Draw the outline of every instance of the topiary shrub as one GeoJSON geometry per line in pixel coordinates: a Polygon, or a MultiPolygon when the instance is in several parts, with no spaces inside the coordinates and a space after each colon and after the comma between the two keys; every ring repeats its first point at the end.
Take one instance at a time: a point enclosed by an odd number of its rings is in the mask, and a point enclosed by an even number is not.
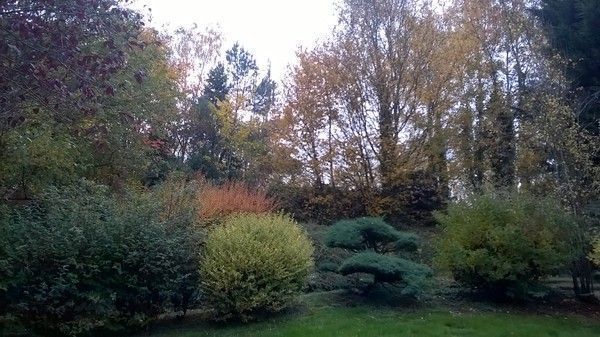
{"type": "Polygon", "coordinates": [[[408,260],[397,255],[401,251],[415,251],[418,247],[418,237],[413,234],[401,232],[395,229],[380,218],[367,217],[356,219],[339,221],[330,228],[325,241],[329,247],[337,247],[351,250],[357,253],[342,262],[338,272],[344,275],[359,273],[365,273],[373,275],[374,282],[371,286],[380,283],[387,283],[402,287],[402,295],[416,296],[421,293],[427,279],[433,274],[429,267],[408,260]]]}
{"type": "Polygon", "coordinates": [[[36,203],[23,208],[5,210],[0,217],[0,279],[1,298],[6,310],[25,327],[45,336],[71,336],[86,335],[95,330],[127,330],[142,327],[159,314],[172,307],[170,300],[180,289],[180,284],[197,276],[197,262],[193,252],[194,236],[183,227],[159,220],[160,205],[153,202],[149,196],[140,197],[133,195],[118,201],[109,194],[107,188],[84,181],[73,187],[50,188],[36,203]]]}
{"type": "Polygon", "coordinates": [[[261,314],[277,312],[288,306],[306,283],[313,264],[313,247],[304,230],[288,216],[267,214],[242,214],[229,217],[219,226],[210,231],[206,240],[200,268],[202,279],[201,285],[205,301],[215,320],[224,320],[237,319],[244,321],[255,319],[261,314]]]}
{"type": "Polygon", "coordinates": [[[509,194],[498,193],[475,196],[461,202],[451,204],[446,213],[435,215],[443,228],[443,232],[437,244],[436,262],[439,266],[451,272],[456,281],[476,290],[480,290],[495,296],[504,295],[521,298],[526,295],[531,286],[536,286],[543,278],[555,273],[571,260],[570,233],[574,231],[577,225],[571,216],[566,213],[553,201],[516,193],[509,194]]]}

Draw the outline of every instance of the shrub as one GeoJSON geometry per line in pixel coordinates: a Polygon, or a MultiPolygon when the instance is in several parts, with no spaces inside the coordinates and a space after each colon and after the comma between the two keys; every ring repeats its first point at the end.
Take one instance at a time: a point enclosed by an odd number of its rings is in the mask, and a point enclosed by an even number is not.
{"type": "Polygon", "coordinates": [[[426,226],[430,226],[435,225],[434,212],[445,207],[445,201],[446,197],[440,189],[438,179],[432,172],[419,170],[409,173],[398,173],[392,185],[388,187],[379,200],[381,210],[378,214],[382,216],[387,220],[393,223],[409,223],[413,225],[426,226]]]}
{"type": "Polygon", "coordinates": [[[327,261],[326,262],[320,263],[317,267],[318,271],[323,272],[334,272],[338,270],[338,266],[335,262],[327,261]]]}
{"type": "Polygon", "coordinates": [[[362,250],[373,250],[379,253],[384,253],[388,251],[395,251],[399,250],[412,251],[418,249],[418,237],[412,233],[400,232],[385,222],[382,218],[368,217],[339,221],[333,225],[327,234],[326,239],[326,244],[330,247],[338,247],[357,251],[362,250]]]}
{"type": "Polygon", "coordinates": [[[221,221],[230,215],[243,213],[262,214],[271,212],[275,210],[275,202],[262,191],[254,190],[239,182],[229,182],[219,186],[207,185],[203,187],[199,193],[198,198],[200,204],[198,216],[203,223],[208,224],[221,221]]]}
{"type": "Polygon", "coordinates": [[[523,194],[506,194],[498,193],[471,197],[467,200],[450,205],[446,214],[437,214],[436,217],[443,227],[443,233],[437,245],[436,260],[439,266],[450,271],[458,282],[476,289],[487,291],[496,294],[508,294],[518,297],[525,296],[529,287],[538,283],[541,279],[554,273],[570,260],[569,232],[576,228],[573,218],[563,211],[557,204],[550,200],[539,199],[523,194]]]}
{"type": "Polygon", "coordinates": [[[367,208],[369,201],[365,194],[355,190],[347,190],[326,185],[317,188],[313,187],[302,187],[290,185],[279,185],[271,187],[270,194],[276,196],[278,203],[286,213],[290,214],[296,219],[303,222],[315,221],[321,224],[329,225],[338,219],[365,216],[368,212],[367,208]]]}
{"type": "Polygon", "coordinates": [[[160,219],[170,223],[178,223],[187,226],[191,226],[197,221],[198,203],[196,197],[202,183],[198,180],[188,180],[185,175],[178,173],[172,173],[159,185],[155,186],[152,192],[152,196],[160,203],[160,219]]]}
{"type": "Polygon", "coordinates": [[[326,238],[327,245],[331,247],[341,247],[357,253],[345,260],[337,271],[343,275],[348,275],[358,273],[365,273],[373,275],[373,285],[379,283],[390,283],[402,287],[402,295],[416,296],[421,293],[426,281],[432,274],[430,267],[413,262],[396,255],[399,251],[413,251],[417,249],[418,236],[398,231],[380,218],[360,218],[358,219],[340,221],[332,226],[326,238]]]}
{"type": "Polygon", "coordinates": [[[597,239],[596,239],[593,245],[593,249],[590,255],[590,260],[598,266],[600,266],[600,238],[599,238],[597,239]]]}
{"type": "Polygon", "coordinates": [[[130,195],[127,200],[118,202],[109,195],[106,188],[85,181],[75,187],[50,188],[38,202],[23,209],[3,211],[0,232],[0,237],[4,238],[0,255],[0,289],[4,289],[3,301],[7,310],[25,326],[45,335],[70,336],[82,335],[94,330],[115,330],[135,328],[145,325],[149,320],[170,307],[169,299],[179,291],[181,283],[197,275],[197,261],[193,253],[193,236],[185,228],[158,220],[159,204],[151,202],[149,196],[130,195]]]}
{"type": "Polygon", "coordinates": [[[240,319],[246,321],[256,318],[258,314],[276,312],[286,307],[306,283],[313,264],[312,256],[313,247],[305,232],[289,217],[282,215],[267,215],[245,214],[231,216],[221,225],[210,231],[206,240],[201,265],[202,287],[205,301],[214,314],[216,320],[240,319]]]}

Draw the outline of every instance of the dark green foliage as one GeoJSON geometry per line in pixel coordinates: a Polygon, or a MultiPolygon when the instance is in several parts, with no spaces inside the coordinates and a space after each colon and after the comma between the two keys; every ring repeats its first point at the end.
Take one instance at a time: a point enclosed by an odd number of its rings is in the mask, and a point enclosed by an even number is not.
{"type": "Polygon", "coordinates": [[[239,43],[235,43],[226,53],[226,59],[228,64],[232,79],[234,85],[238,84],[246,78],[246,77],[255,75],[258,68],[254,56],[242,47],[241,47],[239,43]]]}
{"type": "Polygon", "coordinates": [[[229,92],[228,77],[224,65],[220,63],[210,70],[205,88],[204,89],[204,97],[209,100],[212,104],[217,105],[217,103],[225,100],[229,92]]]}
{"type": "Polygon", "coordinates": [[[581,114],[578,114],[581,126],[598,135],[600,131],[600,100],[598,94],[598,86],[600,86],[600,3],[596,0],[542,0],[538,15],[545,25],[552,45],[562,56],[572,61],[569,74],[574,89],[581,89],[581,114]]]}
{"type": "Polygon", "coordinates": [[[418,237],[411,233],[406,233],[398,231],[381,218],[369,217],[339,221],[333,225],[326,238],[326,244],[331,247],[337,247],[354,250],[373,250],[379,252],[402,250],[417,250],[417,245],[418,237]]]}
{"type": "Polygon", "coordinates": [[[323,224],[330,224],[340,219],[355,218],[374,214],[383,216],[385,220],[393,224],[400,223],[407,223],[428,226],[436,223],[432,213],[443,208],[446,201],[438,189],[436,176],[426,172],[418,171],[409,174],[405,177],[397,177],[398,183],[396,187],[386,189],[386,194],[374,188],[358,190],[335,187],[329,185],[300,187],[291,185],[271,186],[271,193],[276,196],[285,211],[301,221],[316,221],[323,224]]]}
{"type": "Polygon", "coordinates": [[[278,199],[279,203],[286,212],[294,216],[294,218],[300,221],[314,221],[324,224],[330,224],[340,219],[361,217],[367,215],[367,203],[364,196],[360,192],[346,190],[329,186],[323,186],[319,188],[307,187],[298,187],[290,185],[271,186],[270,193],[278,199]]]}
{"type": "Polygon", "coordinates": [[[572,244],[573,234],[577,232],[577,222],[552,200],[516,193],[507,194],[498,193],[471,197],[467,200],[450,205],[446,214],[438,214],[437,218],[443,227],[443,233],[437,245],[437,263],[452,273],[457,282],[496,295],[509,294],[516,297],[526,296],[529,288],[538,284],[542,279],[555,273],[566,265],[572,257],[572,244]]]}
{"type": "Polygon", "coordinates": [[[275,103],[276,87],[276,83],[271,77],[271,72],[270,67],[266,74],[258,84],[254,94],[252,105],[252,111],[266,118],[273,107],[275,103]]]}
{"type": "Polygon", "coordinates": [[[432,212],[442,209],[445,205],[447,198],[442,191],[444,187],[439,183],[438,176],[431,171],[423,170],[418,170],[395,178],[395,185],[386,189],[387,194],[381,195],[380,200],[381,215],[387,220],[392,223],[409,223],[414,225],[431,226],[435,224],[435,220],[432,212]]]}
{"type": "Polygon", "coordinates": [[[85,181],[77,186],[46,191],[38,202],[22,209],[5,210],[0,219],[0,233],[2,238],[0,250],[0,298],[5,310],[15,316],[21,324],[38,332],[42,335],[67,336],[81,335],[93,330],[117,330],[141,327],[171,306],[171,298],[181,307],[184,301],[189,301],[190,284],[197,284],[197,260],[194,253],[195,238],[182,224],[162,222],[159,217],[160,205],[149,195],[128,195],[126,199],[117,201],[108,194],[106,188],[85,181]]]}
{"type": "Polygon", "coordinates": [[[354,255],[343,262],[338,271],[343,275],[347,275],[357,273],[366,273],[374,275],[375,283],[384,282],[400,284],[402,288],[402,294],[413,296],[418,295],[422,290],[426,283],[427,279],[432,276],[432,272],[429,267],[395,256],[378,254],[374,252],[363,252],[354,255]]]}
{"type": "Polygon", "coordinates": [[[324,261],[326,262],[321,263],[317,266],[317,270],[321,272],[334,272],[338,270],[338,264],[337,264],[334,262],[328,261],[324,261]]]}
{"type": "Polygon", "coordinates": [[[399,232],[380,218],[367,217],[350,220],[339,221],[332,226],[327,234],[326,243],[329,247],[336,247],[353,250],[357,253],[343,261],[338,271],[343,275],[347,275],[359,273],[364,273],[373,275],[374,284],[385,282],[401,287],[403,295],[416,296],[422,291],[427,279],[433,275],[429,267],[408,260],[393,254],[402,251],[413,251],[417,249],[418,238],[415,234],[399,232]]]}
{"type": "Polygon", "coordinates": [[[197,102],[192,109],[191,128],[189,150],[190,154],[186,161],[187,166],[193,171],[202,173],[208,179],[214,181],[220,181],[226,177],[228,173],[222,159],[223,154],[227,151],[228,144],[222,135],[219,129],[220,127],[217,116],[217,108],[210,100],[221,98],[211,96],[199,98],[197,102]]]}

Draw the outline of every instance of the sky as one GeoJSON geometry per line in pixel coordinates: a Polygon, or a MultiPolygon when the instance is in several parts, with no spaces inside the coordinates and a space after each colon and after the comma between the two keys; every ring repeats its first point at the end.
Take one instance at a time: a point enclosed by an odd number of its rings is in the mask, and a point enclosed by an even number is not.
{"type": "Polygon", "coordinates": [[[287,66],[295,61],[295,54],[299,46],[310,47],[327,36],[332,30],[336,22],[335,0],[136,0],[134,7],[148,13],[146,8],[151,8],[151,26],[159,29],[165,27],[169,31],[181,26],[189,26],[195,23],[200,27],[218,27],[225,40],[224,47],[227,49],[237,41],[246,49],[255,55],[259,66],[264,70],[271,63],[273,78],[280,79],[285,75],[287,66]]]}

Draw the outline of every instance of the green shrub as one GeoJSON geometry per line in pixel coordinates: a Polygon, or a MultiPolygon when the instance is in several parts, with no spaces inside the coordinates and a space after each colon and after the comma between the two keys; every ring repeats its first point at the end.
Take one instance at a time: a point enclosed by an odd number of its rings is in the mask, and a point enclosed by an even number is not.
{"type": "Polygon", "coordinates": [[[338,271],[341,275],[349,275],[359,273],[367,273],[373,276],[373,285],[379,283],[390,283],[402,288],[402,295],[416,296],[421,293],[428,278],[432,276],[432,272],[429,267],[408,260],[397,255],[401,251],[412,251],[417,249],[418,236],[398,231],[385,222],[380,218],[361,218],[357,219],[340,221],[332,226],[326,238],[328,246],[348,249],[357,253],[344,260],[338,271]]]}
{"type": "Polygon", "coordinates": [[[317,266],[317,270],[321,272],[334,272],[338,270],[338,264],[337,264],[334,262],[328,261],[324,261],[326,262],[321,263],[317,266]]]}
{"type": "Polygon", "coordinates": [[[280,205],[284,211],[300,221],[305,222],[315,221],[321,224],[330,224],[338,219],[365,216],[368,212],[367,207],[369,203],[365,199],[365,195],[358,191],[335,188],[328,185],[320,186],[319,188],[311,187],[302,187],[283,184],[285,185],[272,186],[270,190],[270,194],[277,197],[278,205],[280,205]]]}
{"type": "Polygon", "coordinates": [[[599,238],[595,240],[593,245],[593,249],[590,255],[590,260],[598,266],[600,266],[600,238],[599,238]]]}
{"type": "Polygon", "coordinates": [[[313,247],[305,232],[289,217],[282,215],[268,215],[247,214],[231,216],[221,225],[209,232],[205,245],[201,265],[202,287],[205,301],[214,314],[216,320],[238,319],[245,321],[256,318],[258,314],[280,311],[288,305],[306,283],[313,264],[313,247]]]}
{"type": "Polygon", "coordinates": [[[421,293],[426,283],[427,278],[431,276],[431,270],[429,267],[395,256],[379,254],[371,251],[356,254],[344,261],[338,271],[343,275],[348,275],[356,273],[365,273],[373,275],[375,283],[379,283],[386,282],[398,285],[402,288],[402,295],[416,296],[421,293]]]}
{"type": "Polygon", "coordinates": [[[452,273],[456,281],[473,288],[496,294],[508,294],[518,297],[525,296],[529,287],[536,284],[545,277],[553,274],[571,259],[569,234],[577,227],[575,221],[554,202],[517,193],[509,194],[498,193],[475,196],[467,200],[450,205],[446,213],[435,216],[443,227],[443,232],[437,246],[436,260],[438,265],[452,273]]]}
{"type": "Polygon", "coordinates": [[[0,251],[0,286],[6,311],[15,316],[21,324],[43,335],[68,336],[82,335],[94,330],[115,330],[135,328],[145,325],[149,320],[170,307],[170,300],[180,289],[181,284],[191,278],[197,284],[197,261],[193,252],[193,236],[181,226],[159,221],[160,205],[151,201],[150,196],[142,197],[131,195],[125,200],[118,201],[111,197],[106,188],[85,181],[75,187],[50,188],[38,202],[22,209],[5,210],[0,220],[0,235],[3,239],[0,251]]]}
{"type": "Polygon", "coordinates": [[[415,251],[418,247],[418,237],[412,233],[400,232],[385,222],[382,218],[367,217],[349,220],[342,220],[335,223],[328,232],[325,239],[326,243],[329,247],[338,247],[357,251],[362,250],[374,250],[380,253],[399,250],[410,251],[415,251]]]}

